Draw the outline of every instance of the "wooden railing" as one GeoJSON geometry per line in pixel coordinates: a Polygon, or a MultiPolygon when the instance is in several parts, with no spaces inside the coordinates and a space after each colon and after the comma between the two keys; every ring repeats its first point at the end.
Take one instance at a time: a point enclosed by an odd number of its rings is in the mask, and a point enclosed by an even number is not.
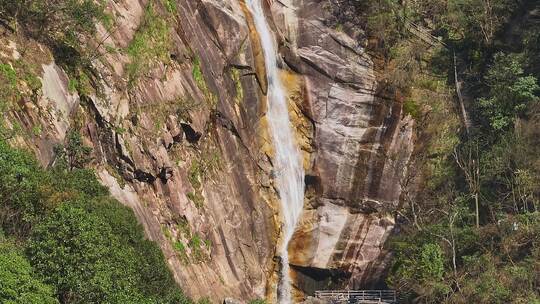
{"type": "Polygon", "coordinates": [[[324,300],[328,300],[329,302],[348,303],[397,303],[397,296],[396,291],[392,290],[327,290],[323,291],[315,291],[315,297],[324,300]]]}

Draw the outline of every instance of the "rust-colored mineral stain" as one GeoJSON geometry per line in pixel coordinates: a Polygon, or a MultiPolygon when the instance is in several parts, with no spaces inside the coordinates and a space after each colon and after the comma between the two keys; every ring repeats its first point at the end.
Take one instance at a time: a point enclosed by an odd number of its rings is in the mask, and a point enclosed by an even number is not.
{"type": "Polygon", "coordinates": [[[244,14],[245,15],[250,37],[252,47],[252,51],[254,58],[255,66],[255,70],[256,76],[263,94],[267,96],[268,87],[268,83],[263,49],[261,44],[261,40],[259,35],[255,27],[253,17],[248,9],[244,0],[239,0],[239,3],[244,14]]]}

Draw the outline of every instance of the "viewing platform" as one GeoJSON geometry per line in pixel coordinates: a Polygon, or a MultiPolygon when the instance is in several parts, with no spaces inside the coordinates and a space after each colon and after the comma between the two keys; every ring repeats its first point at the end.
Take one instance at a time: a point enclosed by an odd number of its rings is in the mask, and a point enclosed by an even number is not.
{"type": "Polygon", "coordinates": [[[315,297],[327,303],[351,303],[374,304],[394,304],[398,303],[397,295],[395,290],[326,290],[322,291],[315,291],[315,297]]]}

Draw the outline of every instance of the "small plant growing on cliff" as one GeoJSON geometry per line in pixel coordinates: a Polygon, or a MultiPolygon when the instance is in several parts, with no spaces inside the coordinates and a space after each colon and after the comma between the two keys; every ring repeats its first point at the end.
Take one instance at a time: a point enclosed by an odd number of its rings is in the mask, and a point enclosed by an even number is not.
{"type": "Polygon", "coordinates": [[[193,188],[197,190],[201,188],[201,179],[203,172],[203,168],[202,164],[198,161],[197,160],[193,160],[191,164],[190,168],[188,172],[188,178],[193,188]]]}
{"type": "Polygon", "coordinates": [[[165,7],[168,13],[174,14],[177,13],[177,5],[175,1],[176,0],[163,0],[163,4],[165,7]]]}
{"type": "Polygon", "coordinates": [[[41,136],[43,130],[41,124],[39,124],[32,127],[32,134],[37,137],[41,136]]]}
{"type": "Polygon", "coordinates": [[[58,146],[54,149],[57,154],[57,166],[61,167],[64,166],[68,169],[72,170],[76,168],[83,168],[92,160],[91,156],[92,150],[90,147],[85,146],[82,141],[82,137],[79,132],[75,131],[69,131],[67,138],[67,142],[65,146],[58,146]]]}
{"type": "Polygon", "coordinates": [[[177,241],[174,242],[173,247],[177,253],[182,262],[186,264],[189,263],[189,258],[187,254],[186,247],[182,242],[177,240],[177,241]]]}
{"type": "Polygon", "coordinates": [[[2,111],[8,110],[15,101],[18,95],[17,86],[17,76],[16,72],[10,64],[4,64],[0,63],[0,102],[2,111]]]}
{"type": "Polygon", "coordinates": [[[185,236],[189,238],[191,237],[191,229],[189,225],[189,223],[185,217],[179,220],[177,224],[178,231],[182,233],[185,236]]]}
{"type": "Polygon", "coordinates": [[[204,204],[204,198],[198,189],[196,192],[188,192],[187,195],[188,199],[189,199],[194,203],[197,208],[202,208],[204,204]]]}
{"type": "Polygon", "coordinates": [[[212,92],[210,91],[204,78],[199,57],[195,56],[192,61],[193,66],[192,71],[192,76],[196,83],[198,88],[202,91],[205,96],[205,98],[210,107],[214,107],[217,103],[217,99],[216,95],[212,92]]]}
{"type": "Polygon", "coordinates": [[[204,261],[207,257],[204,250],[205,250],[205,243],[198,234],[195,233],[192,237],[189,243],[189,246],[191,250],[191,254],[195,263],[204,261]]]}
{"type": "Polygon", "coordinates": [[[202,90],[206,89],[206,85],[203,74],[201,69],[201,65],[199,57],[195,57],[193,60],[192,76],[199,88],[202,90]]]}
{"type": "Polygon", "coordinates": [[[173,246],[176,251],[181,252],[185,252],[186,249],[183,243],[179,241],[176,241],[173,246]]]}
{"type": "Polygon", "coordinates": [[[144,18],[141,24],[127,50],[127,52],[131,60],[127,67],[128,81],[131,86],[135,85],[140,76],[147,72],[155,62],[160,61],[166,63],[170,61],[169,52],[172,43],[169,32],[169,26],[164,18],[157,13],[152,1],[147,7],[145,13],[144,18]]]}
{"type": "Polygon", "coordinates": [[[420,107],[416,101],[412,99],[406,99],[403,104],[403,110],[405,114],[411,115],[411,117],[417,120],[421,118],[421,112],[420,107]]]}
{"type": "Polygon", "coordinates": [[[200,298],[197,302],[197,304],[210,304],[212,303],[208,297],[202,297],[204,298],[200,298]]]}
{"type": "Polygon", "coordinates": [[[233,68],[231,70],[231,77],[234,82],[235,82],[236,98],[236,103],[241,104],[244,98],[244,94],[241,79],[241,74],[239,69],[233,68]]]}
{"type": "Polygon", "coordinates": [[[162,224],[161,230],[162,228],[162,232],[167,239],[172,240],[173,238],[171,233],[167,226],[163,226],[162,224]]]}

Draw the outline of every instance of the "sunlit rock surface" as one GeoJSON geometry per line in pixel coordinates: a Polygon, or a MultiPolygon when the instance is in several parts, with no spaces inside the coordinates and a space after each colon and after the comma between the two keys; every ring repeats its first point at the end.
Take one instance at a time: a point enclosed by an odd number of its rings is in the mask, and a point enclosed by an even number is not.
{"type": "MultiPolygon", "coordinates": [[[[83,135],[85,144],[93,148],[92,166],[114,197],[134,210],[148,237],[160,244],[177,281],[187,294],[195,298],[206,296],[219,303],[228,297],[247,301],[274,292],[277,264],[274,258],[280,227],[277,197],[273,182],[276,173],[269,160],[272,150],[264,117],[266,81],[259,57],[261,50],[239,0],[177,0],[176,24],[169,29],[173,44],[169,63],[157,63],[134,85],[128,85],[126,67],[130,60],[125,51],[107,52],[105,46],[125,50],[137,32],[148,0],[115,0],[107,3],[117,22],[115,30],[110,36],[100,24],[96,40],[102,42],[93,64],[98,74],[99,91],[82,97],[70,92],[68,76],[51,59],[43,60],[42,92],[37,105],[28,106],[13,118],[29,130],[39,125],[42,131],[31,136],[13,139],[33,149],[43,165],[54,163],[53,146],[63,142],[68,130],[78,130],[83,135]],[[196,79],[194,69],[199,69],[204,79],[196,79]]],[[[282,75],[289,94],[291,118],[304,159],[307,188],[304,213],[289,249],[297,288],[307,293],[330,284],[343,288],[367,287],[378,280],[383,272],[387,255],[381,247],[394,226],[392,212],[400,197],[399,181],[412,150],[412,120],[402,117],[401,104],[380,86],[373,61],[363,48],[364,38],[326,27],[324,1],[308,0],[264,1],[272,29],[278,34],[282,75]]],[[[1,44],[10,46],[9,51],[0,52],[0,56],[20,56],[14,39],[1,44]]]]}
{"type": "Polygon", "coordinates": [[[304,215],[289,249],[292,263],[298,271],[298,287],[308,293],[318,288],[336,287],[345,288],[368,288],[379,282],[384,272],[387,253],[381,248],[394,226],[393,211],[397,206],[400,194],[400,181],[413,148],[412,139],[413,121],[409,118],[402,118],[401,104],[379,84],[373,60],[364,50],[362,37],[352,32],[356,37],[349,36],[346,30],[329,28],[325,22],[325,1],[308,0],[304,1],[291,0],[271,6],[276,26],[281,36],[284,65],[302,75],[306,88],[306,98],[302,105],[304,112],[314,124],[313,144],[314,149],[310,156],[311,164],[309,169],[311,194],[307,196],[304,215]]]}

